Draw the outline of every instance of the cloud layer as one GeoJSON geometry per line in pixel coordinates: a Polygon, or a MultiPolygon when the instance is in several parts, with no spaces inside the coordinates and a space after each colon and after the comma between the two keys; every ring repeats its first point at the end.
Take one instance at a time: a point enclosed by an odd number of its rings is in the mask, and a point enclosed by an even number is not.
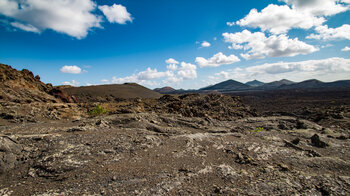
{"type": "Polygon", "coordinates": [[[256,9],[252,9],[248,15],[244,18],[238,21],[237,20],[237,24],[241,26],[246,26],[255,28],[259,28],[264,31],[269,31],[275,34],[279,34],[288,32],[291,28],[309,29],[315,26],[318,26],[325,22],[325,19],[321,17],[316,17],[309,13],[305,12],[298,12],[297,10],[293,9],[286,5],[279,6],[279,5],[270,4],[259,13],[256,9]]]}
{"type": "Polygon", "coordinates": [[[270,37],[266,37],[264,33],[260,32],[251,33],[251,32],[247,30],[243,30],[242,32],[234,33],[223,33],[224,41],[232,44],[231,48],[236,49],[243,49],[249,52],[241,54],[242,57],[247,60],[254,59],[262,59],[266,57],[274,57],[295,56],[301,54],[307,54],[312,53],[319,50],[313,46],[301,41],[297,38],[291,39],[285,34],[277,35],[271,35],[270,37]]]}
{"type": "Polygon", "coordinates": [[[326,25],[315,28],[315,32],[316,30],[317,34],[312,34],[308,36],[307,35],[307,39],[320,39],[324,40],[341,39],[346,39],[350,40],[350,25],[346,24],[343,25],[337,28],[328,28],[328,26],[326,25]]]}
{"type": "Polygon", "coordinates": [[[344,79],[348,79],[350,72],[350,59],[347,59],[335,57],[333,58],[324,59],[318,60],[313,60],[294,62],[290,62],[268,63],[260,65],[243,68],[238,68],[225,71],[217,73],[209,78],[215,81],[216,80],[229,79],[233,79],[244,82],[251,80],[256,79],[269,82],[274,80],[287,79],[298,81],[315,78],[320,79],[327,81],[331,81],[344,79]]]}
{"type": "Polygon", "coordinates": [[[182,62],[180,63],[171,57],[170,59],[166,60],[167,66],[167,70],[163,72],[156,69],[147,68],[146,70],[134,74],[130,76],[119,78],[113,76],[112,83],[122,84],[123,83],[129,82],[140,83],[138,84],[153,86],[160,85],[159,79],[163,79],[162,82],[164,84],[172,84],[180,82],[184,80],[192,80],[197,78],[197,66],[190,63],[182,62]]]}
{"type": "Polygon", "coordinates": [[[227,56],[220,52],[219,52],[212,57],[208,59],[206,59],[202,57],[197,57],[196,60],[195,60],[199,67],[216,67],[227,64],[232,64],[236,62],[239,62],[240,60],[237,56],[233,55],[227,56]]]}
{"type": "MultiPolygon", "coordinates": [[[[12,27],[26,31],[39,33],[47,29],[49,29],[80,39],[85,38],[89,32],[94,28],[101,28],[102,16],[96,14],[96,5],[94,1],[90,0],[57,0],[53,1],[49,0],[0,0],[0,14],[6,16],[12,22],[8,22],[12,27]]],[[[114,4],[113,6],[100,6],[100,8],[104,13],[109,21],[123,24],[127,21],[131,21],[132,20],[130,15],[123,6],[114,4]]]]}

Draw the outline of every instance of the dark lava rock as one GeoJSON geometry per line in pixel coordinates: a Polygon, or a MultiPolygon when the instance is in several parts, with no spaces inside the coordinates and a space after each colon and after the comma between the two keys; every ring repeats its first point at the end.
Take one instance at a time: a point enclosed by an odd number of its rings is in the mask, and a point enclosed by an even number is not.
{"type": "Polygon", "coordinates": [[[300,139],[298,138],[295,139],[290,142],[294,144],[294,145],[298,145],[300,141],[300,139]]]}
{"type": "Polygon", "coordinates": [[[319,135],[315,134],[310,138],[311,140],[311,142],[315,147],[324,148],[328,146],[329,146],[329,145],[320,139],[319,135]]]}
{"type": "Polygon", "coordinates": [[[0,139],[0,174],[4,173],[14,168],[16,165],[21,156],[22,152],[22,146],[19,144],[14,140],[6,136],[1,136],[0,139]]]}

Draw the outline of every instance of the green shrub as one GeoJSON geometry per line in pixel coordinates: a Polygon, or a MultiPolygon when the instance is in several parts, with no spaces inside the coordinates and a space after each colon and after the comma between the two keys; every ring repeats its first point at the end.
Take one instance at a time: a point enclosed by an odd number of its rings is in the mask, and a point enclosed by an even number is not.
{"type": "Polygon", "coordinates": [[[89,115],[93,116],[97,116],[102,115],[107,113],[108,111],[103,108],[102,106],[98,105],[96,106],[92,109],[93,110],[88,111],[89,115]]]}
{"type": "Polygon", "coordinates": [[[254,130],[251,131],[254,132],[260,132],[264,130],[264,128],[262,127],[258,127],[254,130]]]}

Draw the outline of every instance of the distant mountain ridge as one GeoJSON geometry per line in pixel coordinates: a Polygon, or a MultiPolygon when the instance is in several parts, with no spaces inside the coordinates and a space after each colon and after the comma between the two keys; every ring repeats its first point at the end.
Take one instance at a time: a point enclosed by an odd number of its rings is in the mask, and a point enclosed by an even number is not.
{"type": "Polygon", "coordinates": [[[253,81],[246,82],[245,84],[246,84],[253,87],[261,86],[265,84],[266,83],[257,80],[253,80],[253,81]]]}
{"type": "Polygon", "coordinates": [[[239,90],[246,89],[250,88],[250,86],[234,80],[228,80],[223,82],[222,82],[211,86],[200,89],[198,89],[204,91],[209,90],[226,91],[239,90]]]}
{"type": "Polygon", "coordinates": [[[162,88],[157,88],[153,90],[155,91],[162,94],[170,93],[175,91],[175,89],[171,87],[167,86],[162,88]]]}
{"type": "MultiPolygon", "coordinates": [[[[162,94],[172,94],[195,93],[207,93],[222,92],[220,93],[229,92],[240,91],[273,90],[278,90],[299,89],[310,89],[333,88],[350,88],[350,80],[342,80],[331,82],[324,82],[314,79],[307,80],[300,82],[295,82],[285,79],[268,83],[264,83],[257,80],[255,80],[245,83],[246,84],[231,79],[212,85],[196,90],[177,90],[170,87],[166,87],[166,89],[173,89],[168,91],[165,93],[158,91],[156,91],[162,94]]],[[[164,89],[163,87],[158,89],[164,89]]]]}

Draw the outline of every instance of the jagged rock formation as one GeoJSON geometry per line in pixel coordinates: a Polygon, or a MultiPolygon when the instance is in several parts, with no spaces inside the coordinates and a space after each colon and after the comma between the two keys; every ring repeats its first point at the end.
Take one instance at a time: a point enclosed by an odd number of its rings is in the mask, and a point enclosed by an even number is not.
{"type": "Polygon", "coordinates": [[[30,71],[26,69],[19,71],[15,69],[8,65],[0,64],[0,100],[5,101],[20,103],[44,102],[47,103],[68,102],[72,102],[76,101],[74,97],[68,96],[62,89],[53,87],[51,84],[45,84],[40,81],[40,77],[38,75],[36,76],[30,71]]]}

